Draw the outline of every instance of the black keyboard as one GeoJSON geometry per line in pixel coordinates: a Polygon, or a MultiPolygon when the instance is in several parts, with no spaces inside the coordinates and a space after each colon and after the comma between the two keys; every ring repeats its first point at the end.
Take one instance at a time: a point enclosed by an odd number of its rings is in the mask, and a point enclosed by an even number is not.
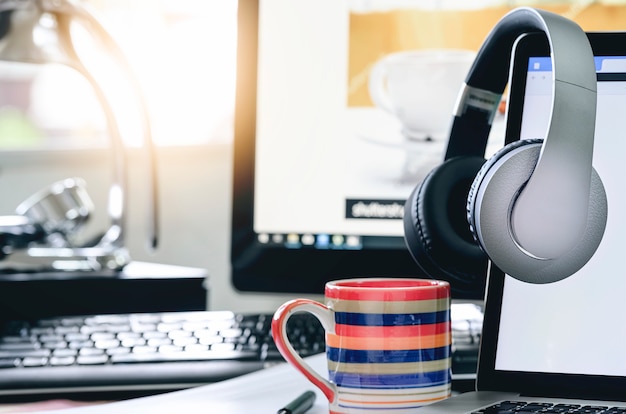
{"type": "MultiPolygon", "coordinates": [[[[240,314],[218,311],[196,311],[192,312],[147,313],[59,317],[42,319],[35,322],[11,321],[3,325],[0,341],[0,396],[33,393],[87,393],[103,390],[109,392],[134,390],[152,393],[159,390],[168,391],[222,380],[258,370],[271,364],[283,361],[271,337],[271,314],[240,314]]],[[[295,314],[288,322],[288,334],[297,351],[304,357],[324,351],[324,335],[320,323],[311,314],[295,314]]]]}
{"type": "MultiPolygon", "coordinates": [[[[187,312],[145,313],[58,317],[42,319],[33,322],[13,321],[4,323],[0,335],[0,399],[7,396],[45,394],[72,397],[78,393],[82,397],[93,394],[98,398],[102,398],[101,392],[114,393],[127,393],[131,396],[151,394],[196,386],[235,377],[284,361],[271,338],[271,314],[241,314],[224,311],[194,311],[187,312]]],[[[297,313],[290,318],[287,325],[288,337],[296,350],[303,358],[325,351],[323,328],[316,318],[306,313],[297,313]]],[[[455,329],[453,324],[453,339],[458,338],[456,363],[453,356],[453,372],[475,372],[478,343],[476,333],[455,329]]]]}
{"type": "Polygon", "coordinates": [[[505,401],[474,412],[471,414],[521,414],[540,413],[547,414],[551,413],[566,414],[626,414],[626,407],[615,407],[590,405],[568,404],[544,402],[505,401]]]}

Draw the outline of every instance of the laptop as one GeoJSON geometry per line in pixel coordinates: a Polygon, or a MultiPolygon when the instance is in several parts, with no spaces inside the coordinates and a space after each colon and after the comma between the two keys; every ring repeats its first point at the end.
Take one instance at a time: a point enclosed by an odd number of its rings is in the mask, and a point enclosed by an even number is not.
{"type": "MultiPolygon", "coordinates": [[[[522,412],[532,412],[531,408],[541,409],[545,412],[565,412],[576,407],[586,407],[585,412],[617,413],[626,411],[626,270],[624,266],[626,255],[626,125],[626,33],[589,33],[598,71],[598,106],[593,163],[604,183],[608,200],[608,219],[606,231],[598,250],[587,264],[575,274],[561,281],[544,285],[521,282],[505,274],[493,265],[489,270],[484,319],[475,392],[464,393],[423,408],[419,413],[466,413],[515,412],[524,401],[531,402],[522,412]],[[501,409],[485,409],[497,403],[501,409]],[[598,407],[619,407],[610,410],[598,407]]],[[[526,35],[519,41],[512,57],[507,116],[507,140],[542,138],[546,131],[551,97],[550,60],[544,35],[526,35]]]]}

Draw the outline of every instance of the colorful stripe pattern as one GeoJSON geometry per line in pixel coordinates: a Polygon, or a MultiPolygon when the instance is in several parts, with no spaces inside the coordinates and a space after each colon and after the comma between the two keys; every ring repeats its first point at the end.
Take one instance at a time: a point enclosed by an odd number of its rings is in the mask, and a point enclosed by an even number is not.
{"type": "Polygon", "coordinates": [[[409,413],[421,406],[450,397],[451,367],[450,351],[451,343],[449,286],[446,282],[420,281],[413,279],[361,279],[357,280],[330,282],[326,287],[326,305],[335,312],[335,330],[326,334],[329,380],[337,386],[337,396],[330,408],[332,414],[345,414],[370,413],[377,410],[398,413],[409,413]]]}

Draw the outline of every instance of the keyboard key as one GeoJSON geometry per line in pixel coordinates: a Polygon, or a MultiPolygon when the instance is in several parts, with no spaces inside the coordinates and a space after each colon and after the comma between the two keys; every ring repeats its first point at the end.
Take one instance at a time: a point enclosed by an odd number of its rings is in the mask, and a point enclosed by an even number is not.
{"type": "Polygon", "coordinates": [[[210,346],[210,350],[216,352],[229,352],[235,350],[235,344],[229,343],[218,343],[210,346]]]}
{"type": "Polygon", "coordinates": [[[225,329],[219,332],[219,335],[225,338],[240,338],[243,334],[243,330],[239,328],[231,328],[229,329],[225,329]]]}
{"type": "Polygon", "coordinates": [[[152,339],[167,338],[167,333],[164,332],[154,331],[143,332],[143,338],[148,340],[152,339]]]}
{"type": "Polygon", "coordinates": [[[51,319],[53,320],[42,321],[42,325],[46,325],[46,322],[51,326],[81,326],[87,323],[85,317],[63,317],[59,319],[51,319]]]}
{"type": "Polygon", "coordinates": [[[128,325],[129,319],[129,315],[119,315],[112,314],[108,315],[97,315],[90,317],[84,318],[84,325],[118,325],[122,326],[124,325],[128,325]]]}
{"type": "Polygon", "coordinates": [[[212,329],[208,329],[204,329],[194,330],[193,333],[194,336],[201,339],[204,338],[214,338],[218,337],[221,338],[221,336],[219,335],[217,330],[212,329]]]}
{"type": "Polygon", "coordinates": [[[221,336],[217,335],[212,335],[214,336],[199,337],[198,339],[198,343],[202,345],[206,345],[209,346],[220,343],[224,340],[221,336]]]}
{"type": "Polygon", "coordinates": [[[73,365],[75,361],[75,357],[71,356],[54,356],[49,359],[49,364],[52,366],[66,366],[73,365]]]}
{"type": "Polygon", "coordinates": [[[177,331],[182,329],[182,323],[180,322],[176,322],[174,323],[159,323],[157,326],[157,331],[161,332],[168,333],[172,331],[177,331]]]}
{"type": "Polygon", "coordinates": [[[50,327],[46,328],[42,327],[35,327],[31,329],[30,330],[30,334],[35,335],[39,335],[54,334],[54,327],[50,327]]]}
{"type": "Polygon", "coordinates": [[[158,348],[158,352],[166,354],[176,354],[182,352],[184,352],[184,348],[179,346],[171,345],[163,345],[158,348]]]}
{"type": "Polygon", "coordinates": [[[48,363],[48,358],[42,357],[26,357],[22,359],[22,365],[25,367],[39,367],[44,366],[48,363]]]}
{"type": "Polygon", "coordinates": [[[132,352],[135,354],[152,354],[157,352],[157,348],[153,346],[149,346],[145,345],[146,346],[137,346],[133,347],[132,352]]]}
{"type": "Polygon", "coordinates": [[[128,340],[135,339],[142,339],[141,333],[139,332],[121,332],[116,335],[116,336],[118,340],[125,340],[130,339],[128,340]]]}
{"type": "Polygon", "coordinates": [[[46,342],[41,345],[46,349],[50,349],[54,350],[59,349],[64,349],[68,347],[68,343],[62,340],[54,342],[46,342]]]}
{"type": "Polygon", "coordinates": [[[20,364],[20,359],[18,358],[0,358],[0,369],[9,368],[15,368],[19,366],[20,364]]]}
{"type": "Polygon", "coordinates": [[[28,341],[30,342],[16,342],[4,343],[0,344],[0,352],[5,351],[27,351],[39,349],[41,348],[41,344],[28,341]]]}
{"type": "Polygon", "coordinates": [[[114,333],[108,332],[95,332],[97,333],[93,333],[90,337],[91,340],[95,342],[99,341],[115,339],[116,337],[114,333]]]}
{"type": "Polygon", "coordinates": [[[167,333],[169,338],[174,340],[180,338],[188,338],[192,337],[193,333],[191,331],[185,330],[173,330],[167,333]]]}
{"type": "Polygon", "coordinates": [[[107,339],[99,340],[94,343],[94,347],[98,349],[104,349],[115,348],[119,346],[120,345],[120,341],[116,339],[112,338],[114,339],[107,339]]]}
{"type": "Polygon", "coordinates": [[[594,414],[602,412],[609,408],[606,406],[584,406],[577,410],[577,414],[594,414]]]}
{"type": "Polygon", "coordinates": [[[78,353],[78,349],[62,348],[60,349],[56,349],[52,351],[52,355],[57,357],[76,356],[78,353]]]}
{"type": "Polygon", "coordinates": [[[130,353],[131,352],[131,348],[130,348],[119,346],[120,347],[110,348],[106,349],[106,354],[109,355],[114,355],[130,353]]]}
{"type": "Polygon", "coordinates": [[[54,328],[54,333],[57,334],[65,335],[71,333],[78,333],[81,327],[77,326],[58,326],[54,328]]]}
{"type": "Polygon", "coordinates": [[[78,353],[81,356],[104,355],[104,351],[101,349],[93,348],[81,348],[78,353]]]}
{"type": "Polygon", "coordinates": [[[147,341],[147,346],[158,348],[158,347],[171,344],[171,340],[167,337],[162,337],[164,338],[152,338],[147,341]]]}
{"type": "Polygon", "coordinates": [[[175,338],[172,340],[172,344],[176,346],[184,347],[195,344],[199,341],[194,337],[181,337],[179,338],[175,338]]]}
{"type": "Polygon", "coordinates": [[[152,332],[156,330],[157,325],[153,323],[145,323],[139,322],[141,323],[132,323],[130,327],[130,331],[135,332],[152,332]]]}
{"type": "Polygon", "coordinates": [[[22,335],[16,336],[12,335],[8,335],[3,337],[0,340],[0,348],[1,350],[4,345],[8,345],[18,343],[31,343],[36,341],[36,338],[34,336],[26,335],[22,335]]]}
{"type": "Polygon", "coordinates": [[[554,408],[559,409],[563,409],[573,411],[580,408],[581,406],[577,404],[558,404],[554,406],[554,408]]]}
{"type": "Polygon", "coordinates": [[[191,344],[193,345],[189,345],[185,346],[185,351],[192,353],[199,352],[201,353],[209,350],[209,346],[208,345],[196,344],[191,344]]]}
{"type": "Polygon", "coordinates": [[[111,324],[113,325],[108,325],[107,330],[107,332],[112,333],[130,332],[131,330],[131,326],[129,325],[123,325],[111,324]]]}
{"type": "Polygon", "coordinates": [[[107,332],[107,326],[101,325],[84,325],[80,328],[80,332],[86,334],[90,335],[97,332],[107,332]]]}
{"type": "Polygon", "coordinates": [[[65,334],[65,337],[66,341],[71,342],[83,341],[87,341],[89,340],[89,336],[88,334],[84,334],[77,331],[76,332],[72,332],[65,334]]]}
{"type": "Polygon", "coordinates": [[[22,350],[0,351],[0,358],[4,359],[5,358],[33,357],[35,358],[40,357],[46,357],[50,355],[51,351],[47,349],[26,349],[22,350]]]}
{"type": "Polygon", "coordinates": [[[141,337],[137,338],[130,338],[122,339],[120,343],[122,347],[124,347],[131,348],[146,345],[147,341],[141,337]]]}
{"type": "Polygon", "coordinates": [[[39,337],[39,341],[43,343],[50,342],[57,342],[64,341],[64,336],[60,334],[45,334],[47,335],[42,335],[39,337]]]}
{"type": "Polygon", "coordinates": [[[107,363],[109,358],[107,355],[103,354],[99,355],[81,355],[76,358],[76,363],[80,365],[98,365],[107,363]]]}
{"type": "Polygon", "coordinates": [[[93,341],[89,340],[83,340],[85,341],[78,340],[77,341],[73,341],[69,342],[68,347],[72,349],[76,349],[91,348],[93,347],[93,341]]]}

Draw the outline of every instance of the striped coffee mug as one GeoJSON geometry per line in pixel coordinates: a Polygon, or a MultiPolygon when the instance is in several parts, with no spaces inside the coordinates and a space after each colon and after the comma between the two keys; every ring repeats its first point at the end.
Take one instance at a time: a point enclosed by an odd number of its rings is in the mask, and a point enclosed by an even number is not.
{"type": "Polygon", "coordinates": [[[331,414],[349,414],[381,412],[408,413],[421,406],[450,397],[451,390],[451,351],[450,288],[448,283],[443,281],[405,278],[363,278],[332,281],[325,285],[325,305],[309,299],[296,299],[285,303],[275,312],[272,324],[272,335],[279,350],[285,359],[308,378],[328,398],[331,414]],[[319,319],[326,332],[326,352],[328,367],[328,380],[316,372],[297,354],[287,338],[286,325],[290,315],[296,312],[309,312],[319,319]]]}

